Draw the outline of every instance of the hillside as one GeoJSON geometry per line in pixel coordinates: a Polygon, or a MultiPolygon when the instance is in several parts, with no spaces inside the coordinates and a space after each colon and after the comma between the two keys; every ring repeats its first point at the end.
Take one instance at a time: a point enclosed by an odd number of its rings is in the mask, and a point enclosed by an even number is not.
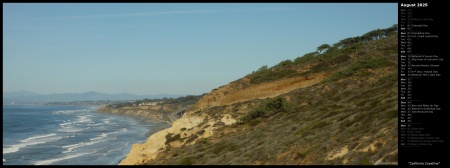
{"type": "Polygon", "coordinates": [[[283,61],[273,67],[264,66],[249,75],[216,89],[204,96],[170,127],[151,135],[144,144],[134,144],[129,154],[120,164],[253,164],[257,165],[264,164],[276,165],[297,164],[319,165],[324,164],[377,164],[397,161],[397,49],[397,24],[389,28],[374,30],[361,36],[344,39],[331,46],[325,44],[318,47],[318,51],[312,52],[296,59],[283,61]]]}

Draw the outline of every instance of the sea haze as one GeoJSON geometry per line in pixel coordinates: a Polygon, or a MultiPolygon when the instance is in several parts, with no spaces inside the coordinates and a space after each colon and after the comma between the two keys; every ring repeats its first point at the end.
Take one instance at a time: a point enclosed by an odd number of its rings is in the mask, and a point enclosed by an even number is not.
{"type": "Polygon", "coordinates": [[[115,94],[111,94],[96,92],[95,91],[80,93],[64,93],[44,94],[40,94],[32,92],[24,91],[19,91],[17,92],[7,92],[3,93],[3,104],[10,104],[14,102],[17,104],[20,103],[48,102],[61,102],[80,101],[89,100],[93,101],[106,100],[116,101],[117,100],[136,100],[148,98],[148,99],[167,98],[172,98],[179,97],[185,95],[169,94],[145,95],[136,95],[127,93],[115,94]]]}
{"type": "Polygon", "coordinates": [[[145,142],[149,134],[167,126],[167,124],[120,116],[97,113],[97,107],[61,106],[47,106],[3,105],[3,165],[117,165],[126,155],[130,151],[132,144],[145,142]]]}

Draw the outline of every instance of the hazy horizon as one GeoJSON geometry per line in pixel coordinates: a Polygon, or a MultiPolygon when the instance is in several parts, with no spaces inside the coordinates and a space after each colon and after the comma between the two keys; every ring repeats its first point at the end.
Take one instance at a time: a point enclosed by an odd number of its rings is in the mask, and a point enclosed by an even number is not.
{"type": "MultiPolygon", "coordinates": [[[[3,93],[11,93],[24,92],[28,92],[42,95],[55,94],[78,94],[94,92],[98,93],[107,94],[130,94],[142,96],[149,95],[190,95],[188,94],[179,93],[167,94],[163,93],[159,94],[137,94],[124,92],[110,93],[101,92],[92,90],[90,91],[72,92],[63,92],[45,93],[41,93],[33,91],[23,90],[17,90],[15,91],[6,91],[8,92],[3,91],[3,93]]],[[[200,93],[199,95],[201,95],[200,93]]]]}
{"type": "Polygon", "coordinates": [[[111,94],[126,93],[139,95],[176,94],[184,94],[199,95],[238,79],[265,65],[272,66],[286,59],[293,59],[315,50],[321,44],[333,44],[344,38],[361,35],[374,29],[390,27],[398,22],[398,15],[397,3],[265,3],[261,4],[241,3],[184,4],[138,3],[41,3],[3,3],[3,92],[28,91],[41,94],[64,93],[82,93],[92,91],[111,94]]]}

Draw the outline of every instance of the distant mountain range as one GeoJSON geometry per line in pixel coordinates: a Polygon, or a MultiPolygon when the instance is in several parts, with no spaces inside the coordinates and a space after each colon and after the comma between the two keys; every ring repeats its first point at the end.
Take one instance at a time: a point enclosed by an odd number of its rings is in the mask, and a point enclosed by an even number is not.
{"type": "Polygon", "coordinates": [[[86,101],[90,100],[94,101],[103,100],[109,100],[113,101],[122,100],[138,100],[147,98],[150,99],[164,98],[165,97],[170,98],[174,98],[186,95],[165,94],[149,95],[138,95],[126,93],[115,94],[111,94],[96,92],[95,91],[80,93],[66,93],[44,94],[40,94],[32,92],[26,91],[18,91],[16,92],[7,92],[3,93],[3,104],[9,104],[13,102],[16,103],[23,103],[46,102],[61,102],[82,101],[86,101]]]}

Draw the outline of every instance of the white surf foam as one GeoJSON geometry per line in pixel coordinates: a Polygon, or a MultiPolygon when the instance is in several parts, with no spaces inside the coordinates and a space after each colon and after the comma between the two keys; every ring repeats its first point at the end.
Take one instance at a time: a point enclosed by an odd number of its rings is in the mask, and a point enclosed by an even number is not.
{"type": "Polygon", "coordinates": [[[58,125],[62,126],[71,125],[73,123],[69,122],[67,122],[63,121],[66,122],[58,125]]]}
{"type": "Polygon", "coordinates": [[[34,165],[49,165],[56,162],[69,159],[81,156],[84,155],[91,154],[93,153],[79,153],[77,154],[73,154],[63,157],[55,159],[44,160],[35,162],[34,165]]]}
{"type": "Polygon", "coordinates": [[[120,130],[115,132],[106,133],[102,133],[100,136],[93,138],[89,139],[92,141],[103,139],[107,137],[109,135],[115,134],[127,131],[127,130],[128,129],[124,128],[120,130]]]}
{"type": "Polygon", "coordinates": [[[101,126],[106,124],[103,123],[97,123],[95,124],[91,123],[87,125],[90,126],[101,126]]]}
{"type": "Polygon", "coordinates": [[[105,124],[109,124],[110,123],[110,119],[102,119],[103,123],[105,124]]]}
{"type": "Polygon", "coordinates": [[[62,139],[62,137],[58,136],[54,136],[57,134],[48,134],[44,135],[41,135],[35,136],[21,140],[20,141],[21,143],[16,144],[12,145],[8,145],[10,146],[6,148],[3,148],[3,154],[12,153],[19,151],[22,148],[29,146],[40,144],[42,144],[62,139]]]}
{"type": "Polygon", "coordinates": [[[88,109],[80,109],[78,110],[65,110],[55,111],[51,113],[54,114],[59,114],[57,115],[64,114],[72,114],[84,112],[88,112],[92,110],[88,109]]]}
{"type": "Polygon", "coordinates": [[[71,133],[78,132],[89,129],[92,127],[82,128],[76,128],[68,127],[64,127],[62,128],[57,130],[57,131],[62,132],[71,133]]]}
{"type": "Polygon", "coordinates": [[[52,133],[50,134],[48,134],[35,136],[21,140],[19,141],[22,142],[29,142],[31,140],[35,139],[39,139],[47,137],[55,136],[57,134],[52,133]]]}
{"type": "Polygon", "coordinates": [[[91,138],[90,141],[93,141],[101,139],[106,138],[108,134],[106,133],[102,133],[101,135],[95,138],[91,138]]]}
{"type": "Polygon", "coordinates": [[[88,146],[102,142],[105,142],[110,140],[114,140],[115,138],[116,137],[109,139],[90,140],[92,141],[87,142],[83,142],[75,144],[64,146],[62,148],[68,149],[62,152],[63,153],[67,153],[71,152],[75,149],[86,146],[88,146]]]}
{"type": "Polygon", "coordinates": [[[75,144],[64,146],[61,147],[66,149],[68,149],[62,152],[64,153],[68,153],[73,151],[74,149],[95,144],[102,142],[106,142],[107,141],[116,139],[116,137],[108,138],[107,139],[108,135],[117,134],[117,133],[126,132],[127,130],[127,128],[122,128],[124,129],[120,129],[119,131],[107,133],[103,133],[98,136],[94,138],[88,139],[91,140],[87,142],[83,142],[75,144]]]}
{"type": "Polygon", "coordinates": [[[84,115],[82,116],[77,116],[77,119],[74,121],[77,123],[91,123],[92,121],[92,119],[88,117],[92,116],[90,115],[84,115]]]}

